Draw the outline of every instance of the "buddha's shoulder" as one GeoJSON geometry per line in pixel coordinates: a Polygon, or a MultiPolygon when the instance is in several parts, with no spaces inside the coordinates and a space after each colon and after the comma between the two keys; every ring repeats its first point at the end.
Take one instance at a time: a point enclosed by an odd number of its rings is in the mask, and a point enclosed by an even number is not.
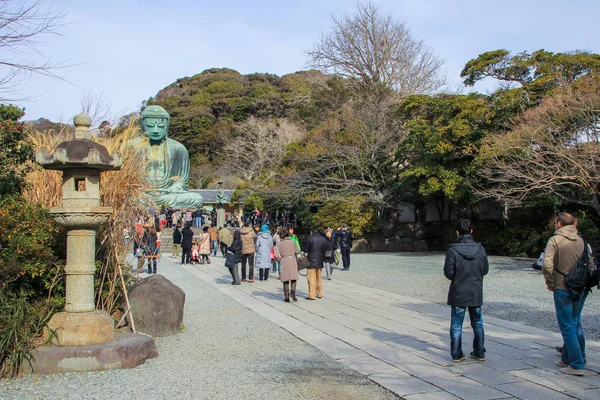
{"type": "Polygon", "coordinates": [[[182,151],[180,150],[186,151],[188,151],[187,150],[184,145],[177,141],[173,139],[169,138],[167,138],[167,146],[175,150],[182,151]]]}

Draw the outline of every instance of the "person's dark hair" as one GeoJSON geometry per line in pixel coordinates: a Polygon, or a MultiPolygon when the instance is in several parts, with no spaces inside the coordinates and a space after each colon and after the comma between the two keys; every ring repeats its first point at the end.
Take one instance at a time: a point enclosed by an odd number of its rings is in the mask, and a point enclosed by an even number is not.
{"type": "Polygon", "coordinates": [[[288,237],[289,237],[289,231],[286,227],[282,227],[280,230],[279,237],[280,235],[280,239],[284,239],[288,237]]]}
{"type": "Polygon", "coordinates": [[[471,229],[471,224],[469,220],[463,218],[458,221],[456,225],[456,230],[459,234],[460,235],[467,235],[471,233],[472,227],[471,229]]]}
{"type": "Polygon", "coordinates": [[[319,232],[319,231],[318,227],[314,226],[311,226],[309,230],[311,234],[314,234],[319,232]]]}
{"type": "Polygon", "coordinates": [[[573,215],[567,212],[562,211],[564,212],[560,212],[557,216],[557,222],[560,222],[562,226],[574,225],[575,219],[573,215]]]}
{"type": "Polygon", "coordinates": [[[202,228],[203,232],[207,232],[209,228],[207,227],[209,226],[205,226],[202,228]]]}
{"type": "Polygon", "coordinates": [[[192,224],[191,223],[187,223],[186,222],[185,227],[189,229],[190,227],[191,229],[192,224]]]}
{"type": "Polygon", "coordinates": [[[244,227],[250,227],[250,223],[249,222],[245,222],[244,225],[244,227]]]}
{"type": "Polygon", "coordinates": [[[152,235],[156,235],[157,233],[156,229],[153,227],[152,226],[149,230],[149,234],[152,235]]]}

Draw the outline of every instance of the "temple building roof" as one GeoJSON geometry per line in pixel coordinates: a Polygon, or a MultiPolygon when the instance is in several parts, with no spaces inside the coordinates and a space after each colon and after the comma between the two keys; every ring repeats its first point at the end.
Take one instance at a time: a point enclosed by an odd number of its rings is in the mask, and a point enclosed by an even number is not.
{"type": "MultiPolygon", "coordinates": [[[[190,192],[198,193],[202,195],[204,204],[217,204],[218,195],[221,190],[217,189],[189,189],[190,192]]],[[[226,189],[222,191],[225,193],[224,203],[230,203],[234,190],[229,189],[229,190],[226,189]]]]}

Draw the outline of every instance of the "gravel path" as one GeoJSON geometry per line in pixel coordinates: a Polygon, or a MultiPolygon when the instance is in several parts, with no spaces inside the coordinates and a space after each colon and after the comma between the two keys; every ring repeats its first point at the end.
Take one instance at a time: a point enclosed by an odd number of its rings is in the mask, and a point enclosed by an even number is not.
{"type": "Polygon", "coordinates": [[[181,334],[157,340],[159,356],[136,368],[64,375],[28,376],[18,379],[0,381],[0,399],[260,399],[398,399],[395,395],[295,337],[169,261],[163,260],[159,266],[160,271],[186,292],[185,329],[181,334]]]}
{"type": "MultiPolygon", "coordinates": [[[[350,272],[335,270],[332,279],[350,282],[395,293],[422,300],[440,304],[446,304],[449,282],[443,274],[444,253],[374,253],[372,254],[352,254],[350,272]]],[[[550,331],[559,332],[556,320],[552,295],[545,287],[544,279],[540,271],[536,271],[531,268],[532,260],[493,256],[489,257],[490,270],[484,281],[484,299],[483,314],[517,322],[550,331]]],[[[600,340],[600,291],[594,290],[587,299],[582,318],[586,339],[600,340]]]]}

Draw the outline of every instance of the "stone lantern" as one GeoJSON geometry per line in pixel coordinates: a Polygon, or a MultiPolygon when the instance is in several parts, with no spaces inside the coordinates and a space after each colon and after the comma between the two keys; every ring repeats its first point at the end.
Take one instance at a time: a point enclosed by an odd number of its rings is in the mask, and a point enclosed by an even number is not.
{"type": "MultiPolygon", "coordinates": [[[[62,171],[63,175],[63,205],[49,210],[56,221],[67,228],[67,257],[65,269],[66,279],[66,301],[65,310],[54,315],[46,326],[57,335],[51,341],[61,346],[83,346],[109,342],[113,340],[114,323],[111,317],[103,310],[96,310],[94,300],[95,248],[96,232],[112,213],[112,207],[104,207],[100,205],[100,172],[117,170],[122,167],[121,153],[109,154],[105,147],[92,141],[90,132],[91,120],[87,114],[79,114],[74,118],[75,130],[75,139],[61,143],[56,147],[53,154],[42,151],[37,153],[37,161],[43,168],[62,171]]],[[[47,329],[46,338],[51,336],[47,329]]]]}

